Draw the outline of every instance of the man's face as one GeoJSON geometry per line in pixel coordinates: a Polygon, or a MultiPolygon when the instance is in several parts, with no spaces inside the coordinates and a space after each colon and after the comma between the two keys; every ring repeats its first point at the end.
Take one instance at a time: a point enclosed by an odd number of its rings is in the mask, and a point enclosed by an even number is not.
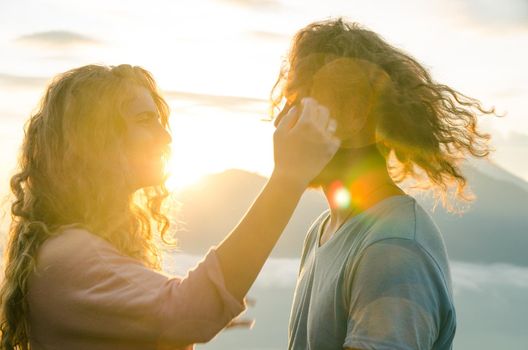
{"type": "MultiPolygon", "coordinates": [[[[378,152],[377,150],[373,128],[362,128],[361,132],[352,133],[348,129],[341,124],[350,124],[355,123],[353,113],[343,116],[338,120],[338,137],[342,140],[341,147],[330,161],[320,173],[309,184],[309,188],[316,188],[330,184],[337,180],[343,180],[355,174],[347,174],[344,172],[355,172],[354,163],[363,156],[371,152],[378,152]]],[[[285,116],[291,108],[297,105],[293,102],[287,104],[277,117],[275,121],[275,126],[279,123],[281,118],[285,116]]]]}
{"type": "Polygon", "coordinates": [[[350,148],[344,147],[340,148],[331,160],[318,176],[311,181],[310,187],[315,188],[328,185],[338,181],[345,184],[357,177],[358,174],[363,174],[367,171],[370,171],[381,166],[385,166],[385,160],[379,151],[377,142],[358,148],[350,148]]]}
{"type": "Polygon", "coordinates": [[[321,173],[312,180],[309,185],[310,188],[316,188],[327,185],[333,182],[338,179],[342,179],[344,174],[342,173],[348,169],[351,162],[350,157],[348,149],[340,148],[334,156],[321,172],[321,173]]]}

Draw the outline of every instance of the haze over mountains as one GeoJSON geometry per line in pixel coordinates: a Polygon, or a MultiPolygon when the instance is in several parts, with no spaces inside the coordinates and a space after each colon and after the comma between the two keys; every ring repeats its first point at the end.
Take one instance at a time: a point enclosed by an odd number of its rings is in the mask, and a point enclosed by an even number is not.
{"type": "MultiPolygon", "coordinates": [[[[492,163],[479,161],[465,164],[463,170],[477,199],[462,216],[447,213],[440,205],[431,213],[432,199],[427,196],[420,196],[416,199],[430,212],[443,234],[450,258],[458,323],[454,348],[474,350],[509,349],[526,349],[528,342],[526,328],[528,311],[526,301],[528,286],[528,183],[492,163]]],[[[298,258],[306,232],[310,224],[328,205],[320,192],[306,191],[286,230],[274,251],[249,294],[257,300],[257,305],[248,311],[247,316],[258,321],[252,331],[236,330],[223,332],[208,345],[198,345],[197,349],[210,350],[224,350],[238,348],[257,350],[285,349],[287,341],[287,325],[299,262],[298,258]]],[[[178,195],[181,202],[180,220],[185,222],[186,231],[179,232],[180,246],[185,254],[169,255],[165,262],[167,269],[183,274],[199,260],[211,245],[217,244],[236,224],[267,180],[259,175],[239,170],[229,170],[206,178],[178,195]]]]}
{"type": "MultiPolygon", "coordinates": [[[[449,255],[451,260],[479,263],[506,263],[528,267],[528,183],[494,164],[486,161],[473,161],[463,165],[463,170],[476,197],[469,209],[461,216],[449,213],[439,205],[432,212],[433,202],[431,196],[421,195],[415,198],[428,210],[441,230],[445,240],[449,255]]],[[[206,177],[177,196],[182,205],[179,219],[183,224],[178,235],[181,249],[188,254],[204,254],[210,246],[218,243],[236,225],[267,180],[264,176],[233,169],[206,177]]],[[[313,220],[327,208],[326,200],[319,191],[306,191],[284,234],[273,252],[274,257],[299,257],[305,234],[313,220]]]]}

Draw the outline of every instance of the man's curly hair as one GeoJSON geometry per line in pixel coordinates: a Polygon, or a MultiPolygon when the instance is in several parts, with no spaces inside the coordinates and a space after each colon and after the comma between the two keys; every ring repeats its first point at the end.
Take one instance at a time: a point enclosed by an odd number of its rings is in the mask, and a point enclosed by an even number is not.
{"type": "Polygon", "coordinates": [[[380,153],[386,158],[389,173],[395,182],[399,183],[407,179],[418,180],[417,187],[433,189],[436,198],[451,210],[447,197],[452,184],[456,184],[456,198],[468,202],[472,197],[465,192],[467,181],[461,172],[458,163],[467,156],[487,157],[491,150],[488,143],[490,135],[477,130],[477,115],[495,114],[495,109],[485,110],[478,100],[464,95],[448,86],[435,82],[427,70],[415,59],[408,54],[390,45],[377,34],[356,23],[350,23],[340,18],[312,23],[297,32],[293,39],[290,51],[271,93],[271,113],[274,118],[280,111],[285,99],[287,107],[308,96],[313,97],[330,109],[332,116],[338,120],[338,134],[344,141],[354,139],[354,133],[368,124],[367,120],[376,121],[373,131],[380,153]]]}

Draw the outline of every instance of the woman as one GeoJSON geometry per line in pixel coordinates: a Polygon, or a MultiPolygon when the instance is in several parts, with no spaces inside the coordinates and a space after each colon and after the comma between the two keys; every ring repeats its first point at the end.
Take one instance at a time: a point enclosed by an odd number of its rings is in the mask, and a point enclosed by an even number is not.
{"type": "Polygon", "coordinates": [[[71,70],[55,78],[49,86],[36,113],[28,121],[19,162],[20,171],[11,178],[11,187],[15,197],[6,255],[5,277],[1,291],[1,349],[150,349],[184,347],[211,339],[245,308],[243,299],[279,237],[305,188],[334,154],[340,141],[333,137],[335,122],[329,118],[328,111],[311,99],[304,100],[302,110],[289,112],[274,134],[275,168],[267,184],[239,225],[184,278],[161,274],[158,251],[153,243],[155,230],[166,242],[169,222],[162,210],[162,203],[167,194],[164,184],[163,166],[171,139],[168,129],[168,108],[150,74],[142,68],[123,65],[112,67],[90,65],[71,70]]]}
{"type": "Polygon", "coordinates": [[[451,349],[456,327],[456,318],[448,260],[441,234],[428,213],[397,185],[404,180],[419,180],[448,205],[448,193],[454,187],[459,198],[465,199],[466,179],[459,169],[459,163],[466,156],[485,157],[489,152],[486,135],[477,130],[477,115],[493,113],[482,108],[479,102],[433,80],[427,70],[408,54],[392,46],[375,33],[355,23],[349,23],[339,18],[310,24],[298,31],[293,40],[289,55],[274,90],[274,102],[277,106],[285,100],[289,106],[309,95],[328,108],[337,121],[336,135],[342,140],[340,150],[310,185],[323,188],[330,208],[316,220],[306,236],[290,319],[288,350],[319,349],[451,349]]]}

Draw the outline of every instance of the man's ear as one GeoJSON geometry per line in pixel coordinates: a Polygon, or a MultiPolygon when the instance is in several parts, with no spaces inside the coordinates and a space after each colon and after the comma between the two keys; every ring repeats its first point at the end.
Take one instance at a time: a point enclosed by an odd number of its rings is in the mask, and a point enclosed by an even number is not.
{"type": "Polygon", "coordinates": [[[377,124],[375,120],[369,120],[368,116],[364,116],[359,118],[351,118],[351,124],[349,124],[347,129],[346,134],[338,135],[342,140],[341,147],[348,148],[361,148],[373,144],[377,142],[377,135],[376,128],[377,124]]]}

